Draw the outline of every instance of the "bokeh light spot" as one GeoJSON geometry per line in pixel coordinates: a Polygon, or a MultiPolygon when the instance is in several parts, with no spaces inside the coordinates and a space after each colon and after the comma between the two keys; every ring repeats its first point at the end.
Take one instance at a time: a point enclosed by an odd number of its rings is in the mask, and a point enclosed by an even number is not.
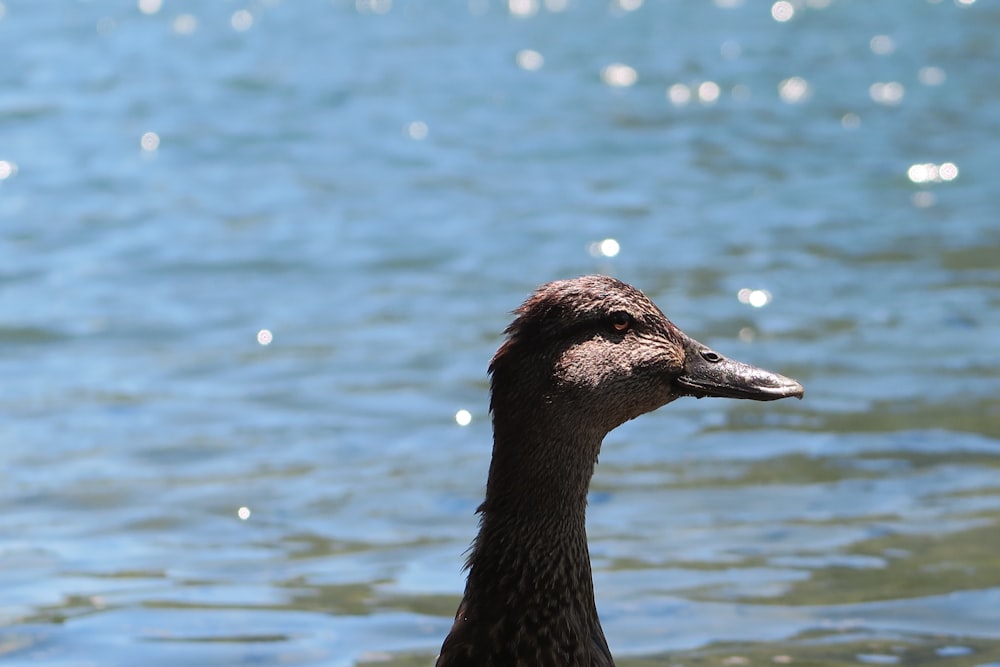
{"type": "Polygon", "coordinates": [[[195,32],[198,26],[198,19],[192,14],[185,13],[177,16],[172,23],[172,28],[174,32],[180,35],[189,35],[195,32]]]}
{"type": "Polygon", "coordinates": [[[918,73],[918,79],[923,85],[932,86],[942,85],[946,78],[946,74],[942,68],[934,66],[927,66],[920,69],[918,73]]]}
{"type": "Polygon", "coordinates": [[[138,0],[138,7],[141,13],[148,15],[152,15],[158,13],[162,6],[162,0],[138,0]]]}
{"type": "Polygon", "coordinates": [[[273,336],[271,331],[267,329],[260,329],[257,334],[257,341],[260,345],[265,346],[269,345],[273,341],[273,336]]]}
{"type": "Polygon", "coordinates": [[[637,71],[633,68],[627,65],[619,63],[615,63],[603,68],[601,75],[602,81],[607,85],[614,87],[629,87],[635,84],[638,79],[637,71]]]}
{"type": "Polygon", "coordinates": [[[959,171],[957,165],[951,162],[946,162],[939,165],[934,163],[916,163],[911,165],[907,171],[907,176],[910,181],[916,184],[948,182],[954,180],[958,177],[959,171]]]}
{"type": "Polygon", "coordinates": [[[783,80],[779,85],[779,95],[783,102],[792,104],[802,102],[808,97],[810,90],[808,82],[801,77],[796,76],[783,80]]]}
{"type": "Polygon", "coordinates": [[[620,244],[616,239],[608,238],[598,242],[591,243],[588,249],[590,254],[594,257],[612,258],[618,255],[620,251],[620,244]]]}
{"type": "Polygon", "coordinates": [[[250,11],[244,9],[242,10],[238,10],[231,15],[230,22],[233,29],[239,32],[243,32],[249,30],[253,24],[253,16],[250,11]]]}
{"type": "Polygon", "coordinates": [[[427,138],[429,131],[428,125],[422,121],[413,121],[406,126],[405,131],[410,138],[417,141],[421,141],[427,138]]]}
{"type": "Polygon", "coordinates": [[[697,90],[699,100],[704,104],[714,104],[718,99],[720,95],[720,87],[713,81],[705,81],[700,84],[697,90]]]}
{"type": "Polygon", "coordinates": [[[160,142],[160,138],[158,134],[150,131],[145,133],[141,136],[140,143],[141,149],[146,152],[154,152],[159,149],[160,142]]]}
{"type": "Polygon", "coordinates": [[[877,82],[872,84],[869,89],[869,93],[872,100],[880,104],[892,106],[901,103],[905,93],[905,88],[901,83],[894,81],[888,82],[877,82]]]}
{"type": "Polygon", "coordinates": [[[765,290],[744,288],[738,291],[737,297],[740,302],[758,308],[765,306],[771,301],[772,297],[771,293],[765,290]]]}
{"type": "Polygon", "coordinates": [[[873,53],[879,55],[888,55],[894,52],[896,48],[894,40],[889,35],[876,35],[870,39],[870,48],[873,53]]]}
{"type": "Polygon", "coordinates": [[[238,519],[245,521],[250,517],[251,513],[250,508],[243,506],[238,509],[237,513],[238,519]]]}
{"type": "Polygon", "coordinates": [[[17,174],[17,164],[7,160],[0,160],[0,181],[5,180],[17,174]]]}
{"type": "Polygon", "coordinates": [[[544,57],[537,51],[529,49],[523,49],[516,54],[516,62],[519,67],[528,71],[535,71],[541,68],[544,63],[544,57]]]}
{"type": "Polygon", "coordinates": [[[356,0],[356,8],[359,13],[369,13],[381,15],[388,14],[392,9],[393,5],[392,0],[356,0]]]}
{"type": "Polygon", "coordinates": [[[911,165],[908,170],[907,175],[910,181],[914,183],[924,183],[934,179],[936,176],[936,167],[932,164],[923,163],[911,165]]]}
{"type": "Polygon", "coordinates": [[[456,423],[460,426],[467,426],[471,423],[472,419],[472,415],[469,411],[464,409],[459,409],[455,415],[455,419],[456,423]]]}
{"type": "Polygon", "coordinates": [[[667,91],[667,96],[670,102],[675,106],[683,106],[688,104],[692,97],[691,89],[686,85],[681,83],[677,83],[670,86],[667,91]]]}
{"type": "Polygon", "coordinates": [[[780,22],[786,22],[792,19],[795,13],[795,9],[791,2],[784,0],[780,0],[774,3],[771,8],[771,15],[774,20],[780,22]]]}
{"type": "Polygon", "coordinates": [[[537,0],[508,0],[508,9],[511,15],[525,18],[533,16],[539,11],[539,4],[537,0]]]}
{"type": "Polygon", "coordinates": [[[938,171],[940,178],[944,181],[951,181],[958,177],[958,168],[954,163],[948,162],[940,164],[938,171]]]}
{"type": "Polygon", "coordinates": [[[629,12],[637,10],[642,7],[644,0],[616,0],[615,4],[621,10],[629,12]]]}

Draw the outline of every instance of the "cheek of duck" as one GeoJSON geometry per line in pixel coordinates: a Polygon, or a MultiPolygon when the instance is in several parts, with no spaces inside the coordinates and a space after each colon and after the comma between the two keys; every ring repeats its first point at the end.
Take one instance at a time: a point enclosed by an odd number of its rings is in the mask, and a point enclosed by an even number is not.
{"type": "Polygon", "coordinates": [[[588,422],[595,419],[607,430],[647,412],[651,411],[673,400],[669,374],[670,362],[665,363],[663,351],[650,346],[615,342],[602,339],[596,339],[566,349],[553,366],[553,376],[564,401],[564,410],[574,405],[580,408],[575,417],[588,422]]]}
{"type": "Polygon", "coordinates": [[[684,364],[683,353],[674,346],[663,344],[658,340],[645,339],[635,345],[628,355],[631,363],[627,377],[620,379],[618,390],[628,396],[631,413],[629,419],[654,410],[678,398],[675,392],[674,381],[683,371],[684,364]]]}
{"type": "Polygon", "coordinates": [[[553,375],[559,387],[565,390],[581,389],[589,396],[597,397],[618,380],[627,377],[631,372],[631,365],[625,356],[618,354],[612,345],[600,338],[567,348],[556,361],[553,370],[553,375]]]}

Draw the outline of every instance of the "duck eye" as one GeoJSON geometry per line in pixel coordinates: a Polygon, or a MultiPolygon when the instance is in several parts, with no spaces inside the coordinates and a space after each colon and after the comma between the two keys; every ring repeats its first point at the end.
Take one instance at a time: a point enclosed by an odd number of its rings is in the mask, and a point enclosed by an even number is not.
{"type": "Polygon", "coordinates": [[[619,332],[623,332],[629,329],[632,324],[632,319],[630,315],[624,312],[619,311],[612,314],[611,319],[612,324],[615,330],[619,332]]]}
{"type": "Polygon", "coordinates": [[[717,363],[722,361],[723,357],[717,353],[711,350],[703,350],[700,355],[707,361],[711,363],[717,363]]]}

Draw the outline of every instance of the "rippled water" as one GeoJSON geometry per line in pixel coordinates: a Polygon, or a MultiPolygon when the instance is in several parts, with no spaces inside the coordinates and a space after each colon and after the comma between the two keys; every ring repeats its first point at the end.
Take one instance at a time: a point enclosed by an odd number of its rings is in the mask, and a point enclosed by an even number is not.
{"type": "Polygon", "coordinates": [[[486,365],[512,310],[537,282],[591,272],[610,272],[646,290],[686,332],[734,356],[795,376],[807,386],[806,401],[769,404],[686,400],[631,423],[609,435],[595,476],[588,518],[599,604],[609,643],[622,664],[1000,664],[1000,243],[995,182],[1000,110],[1000,10],[989,1],[882,3],[817,0],[797,2],[439,2],[17,2],[0,7],[0,439],[0,663],[37,665],[430,664],[454,613],[490,454],[486,365]]]}

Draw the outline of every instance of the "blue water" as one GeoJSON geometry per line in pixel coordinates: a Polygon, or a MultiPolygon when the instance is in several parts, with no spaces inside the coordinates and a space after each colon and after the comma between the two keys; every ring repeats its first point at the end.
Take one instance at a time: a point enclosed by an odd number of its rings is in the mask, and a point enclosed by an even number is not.
{"type": "Polygon", "coordinates": [[[539,282],[591,272],[611,273],[644,289],[687,333],[735,357],[797,377],[807,388],[804,402],[681,401],[620,428],[606,439],[588,516],[599,606],[611,649],[620,658],[683,663],[721,646],[769,660],[819,651],[827,665],[897,660],[974,666],[1000,660],[1000,231],[996,203],[996,140],[1000,133],[1000,6],[987,0],[892,3],[809,0],[797,2],[473,1],[9,2],[0,11],[0,663],[40,665],[429,664],[451,624],[490,456],[486,365],[514,308],[539,282]]]}

